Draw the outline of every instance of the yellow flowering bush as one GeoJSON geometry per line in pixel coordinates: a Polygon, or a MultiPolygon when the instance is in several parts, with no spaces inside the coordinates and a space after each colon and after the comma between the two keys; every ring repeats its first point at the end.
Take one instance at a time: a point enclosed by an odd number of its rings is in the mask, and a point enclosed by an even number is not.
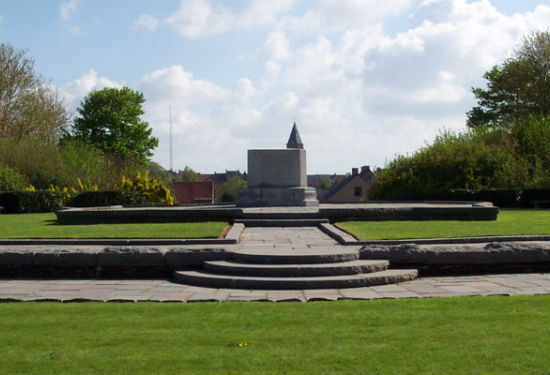
{"type": "Polygon", "coordinates": [[[138,173],[133,179],[123,176],[120,185],[116,187],[122,190],[135,192],[145,197],[150,202],[165,205],[174,205],[174,199],[168,187],[163,182],[158,179],[149,177],[148,170],[142,174],[138,173]]]}

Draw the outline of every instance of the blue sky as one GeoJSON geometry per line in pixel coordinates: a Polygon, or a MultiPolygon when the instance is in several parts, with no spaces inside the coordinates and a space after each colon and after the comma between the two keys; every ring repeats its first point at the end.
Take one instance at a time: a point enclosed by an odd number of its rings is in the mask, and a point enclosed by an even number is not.
{"type": "Polygon", "coordinates": [[[19,49],[26,49],[36,63],[36,70],[45,77],[64,99],[72,114],[84,96],[91,90],[107,86],[127,86],[142,91],[147,99],[144,116],[161,142],[152,159],[169,168],[169,107],[172,106],[174,169],[182,169],[186,165],[204,173],[234,169],[245,170],[247,148],[283,148],[295,119],[308,152],[308,173],[343,173],[361,165],[382,166],[398,154],[411,152],[434,139],[441,129],[464,130],[465,114],[474,103],[470,88],[483,84],[482,73],[509,56],[527,32],[550,28],[550,2],[530,0],[324,0],[314,1],[280,0],[276,1],[148,0],[109,1],[105,0],[0,0],[0,39],[19,49]]]}

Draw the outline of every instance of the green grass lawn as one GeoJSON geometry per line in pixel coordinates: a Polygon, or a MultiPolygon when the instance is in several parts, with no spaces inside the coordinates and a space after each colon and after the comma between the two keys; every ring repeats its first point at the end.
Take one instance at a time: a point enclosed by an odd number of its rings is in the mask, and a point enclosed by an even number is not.
{"type": "Polygon", "coordinates": [[[34,373],[79,374],[166,374],[181,373],[204,374],[367,374],[548,374],[550,370],[550,296],[517,296],[513,297],[475,297],[295,303],[202,303],[198,304],[144,303],[121,304],[115,303],[0,303],[0,374],[34,373]]]}
{"type": "Polygon", "coordinates": [[[337,223],[337,226],[361,239],[377,240],[382,239],[402,239],[435,238],[517,235],[550,235],[550,210],[521,210],[501,209],[496,221],[398,221],[366,222],[354,221],[337,223]]]}
{"type": "Polygon", "coordinates": [[[169,223],[118,224],[76,225],[58,225],[55,213],[40,213],[38,214],[0,214],[0,237],[5,239],[12,238],[218,238],[226,226],[226,222],[169,223]]]}

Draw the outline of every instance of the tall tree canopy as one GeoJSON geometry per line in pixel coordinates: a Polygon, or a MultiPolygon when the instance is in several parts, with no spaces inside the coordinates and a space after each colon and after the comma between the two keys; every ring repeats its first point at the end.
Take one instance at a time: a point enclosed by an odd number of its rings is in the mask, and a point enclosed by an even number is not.
{"type": "Polygon", "coordinates": [[[72,132],[74,137],[86,143],[91,144],[106,153],[116,155],[123,160],[132,159],[145,163],[152,154],[152,150],[158,146],[158,139],[152,136],[152,130],[147,122],[139,118],[144,113],[142,106],[145,100],[143,94],[126,87],[120,88],[106,88],[90,92],[81,103],[78,112],[79,116],[74,121],[72,132]]]}
{"type": "Polygon", "coordinates": [[[42,139],[56,140],[63,132],[67,124],[67,114],[62,102],[55,93],[34,70],[34,61],[26,56],[24,51],[18,51],[8,44],[0,43],[0,137],[13,139],[17,141],[30,136],[42,139]]]}
{"type": "Polygon", "coordinates": [[[489,71],[485,73],[484,77],[487,81],[487,88],[472,88],[473,92],[477,100],[477,105],[468,114],[467,125],[471,128],[482,126],[502,127],[507,128],[514,122],[533,116],[537,118],[542,118],[550,116],[550,31],[538,31],[525,38],[520,46],[515,52],[512,58],[506,60],[500,65],[495,66],[489,71]]]}

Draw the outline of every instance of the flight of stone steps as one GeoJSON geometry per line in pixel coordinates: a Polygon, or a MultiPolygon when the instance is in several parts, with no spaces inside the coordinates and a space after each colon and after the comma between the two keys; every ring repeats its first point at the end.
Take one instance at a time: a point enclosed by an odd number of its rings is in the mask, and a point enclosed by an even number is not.
{"type": "Polygon", "coordinates": [[[359,287],[389,284],[413,280],[417,278],[418,272],[414,269],[388,269],[389,262],[385,260],[365,260],[359,259],[359,250],[336,246],[314,249],[309,248],[300,250],[294,249],[283,250],[279,249],[250,250],[242,249],[234,251],[230,260],[204,261],[201,269],[193,270],[174,271],[174,278],[181,283],[198,286],[217,288],[258,289],[327,289],[359,287]]]}

